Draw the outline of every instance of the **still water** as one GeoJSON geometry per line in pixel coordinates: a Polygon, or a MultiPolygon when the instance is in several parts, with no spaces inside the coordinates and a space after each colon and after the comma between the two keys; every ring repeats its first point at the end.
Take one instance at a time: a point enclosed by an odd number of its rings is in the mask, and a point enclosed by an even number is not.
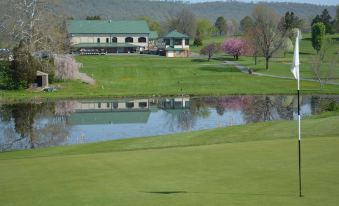
{"type": "MultiPolygon", "coordinates": [[[[7,151],[73,144],[80,144],[117,139],[161,135],[238,125],[283,119],[290,120],[297,118],[296,108],[297,100],[295,96],[226,96],[224,97],[202,97],[196,98],[192,97],[137,99],[124,99],[63,101],[10,104],[0,104],[0,151],[7,151]]],[[[301,102],[301,112],[303,117],[319,113],[323,111],[333,101],[339,102],[339,96],[303,96],[301,102]]]]}

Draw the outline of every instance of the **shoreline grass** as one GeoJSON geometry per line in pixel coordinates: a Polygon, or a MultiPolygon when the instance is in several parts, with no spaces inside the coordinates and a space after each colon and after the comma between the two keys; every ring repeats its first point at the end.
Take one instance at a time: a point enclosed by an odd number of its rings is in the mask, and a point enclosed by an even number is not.
{"type": "MultiPolygon", "coordinates": [[[[296,82],[292,80],[267,77],[262,77],[244,74],[232,66],[223,64],[223,60],[217,58],[209,62],[204,59],[185,58],[183,59],[171,59],[154,56],[132,55],[134,56],[78,56],[76,59],[84,65],[81,71],[86,73],[97,81],[97,84],[93,86],[82,83],[78,81],[68,81],[54,84],[53,86],[57,86],[61,88],[59,91],[50,93],[23,91],[0,91],[0,101],[7,101],[60,99],[99,98],[143,97],[162,96],[179,96],[183,95],[198,96],[216,96],[250,94],[256,95],[267,94],[294,94],[296,82]]],[[[301,81],[302,94],[339,94],[339,85],[328,85],[324,88],[320,88],[319,84],[314,82],[301,81]]],[[[285,69],[289,71],[288,64],[285,69]]]]}
{"type": "MultiPolygon", "coordinates": [[[[84,144],[60,146],[56,147],[42,148],[31,150],[23,150],[0,153],[0,160],[8,158],[20,158],[40,156],[69,155],[89,153],[117,152],[126,151],[140,150],[157,149],[179,147],[195,146],[219,144],[256,141],[283,139],[289,139],[297,137],[297,126],[296,121],[288,120],[273,121],[226,127],[174,134],[148,137],[132,138],[123,139],[84,144]],[[254,133],[256,136],[252,137],[254,133]]],[[[302,120],[302,134],[307,137],[332,136],[339,136],[339,113],[337,112],[326,112],[322,114],[308,117],[302,120]]]]}

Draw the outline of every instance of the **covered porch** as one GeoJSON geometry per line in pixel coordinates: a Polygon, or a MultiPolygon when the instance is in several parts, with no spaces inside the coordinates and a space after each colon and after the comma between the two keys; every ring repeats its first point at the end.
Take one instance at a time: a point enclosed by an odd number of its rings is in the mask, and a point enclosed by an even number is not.
{"type": "Polygon", "coordinates": [[[72,46],[73,48],[72,52],[80,53],[82,55],[96,55],[109,54],[128,53],[136,53],[140,51],[140,47],[132,44],[126,43],[110,43],[106,44],[102,43],[88,43],[84,44],[77,44],[72,46]]]}

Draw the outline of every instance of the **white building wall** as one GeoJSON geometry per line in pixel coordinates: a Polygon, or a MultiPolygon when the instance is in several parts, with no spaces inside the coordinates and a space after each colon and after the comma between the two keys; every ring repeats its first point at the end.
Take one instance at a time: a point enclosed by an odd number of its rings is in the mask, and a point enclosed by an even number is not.
{"type": "Polygon", "coordinates": [[[133,39],[133,43],[131,43],[131,44],[142,47],[148,48],[148,44],[149,40],[148,34],[104,34],[100,35],[96,34],[90,35],[92,34],[85,34],[81,35],[77,34],[77,35],[71,37],[70,39],[71,45],[83,43],[97,43],[97,39],[100,38],[100,43],[105,44],[106,42],[106,38],[109,38],[109,43],[112,43],[112,39],[113,37],[117,37],[117,43],[126,43],[125,40],[128,37],[132,37],[133,39]],[[139,43],[138,40],[141,37],[147,38],[145,43],[139,43]]]}

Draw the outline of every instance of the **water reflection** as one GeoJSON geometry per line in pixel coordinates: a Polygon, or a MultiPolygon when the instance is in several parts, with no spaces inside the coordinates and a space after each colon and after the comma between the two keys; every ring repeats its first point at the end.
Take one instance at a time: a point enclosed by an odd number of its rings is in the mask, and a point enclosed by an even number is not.
{"type": "Polygon", "coordinates": [[[16,149],[33,149],[39,147],[55,146],[63,143],[68,135],[68,127],[65,117],[56,115],[55,110],[55,103],[39,103],[35,104],[27,103],[21,103],[23,104],[3,105],[0,108],[0,113],[1,121],[0,125],[1,129],[0,136],[0,150],[4,151],[16,149]]]}
{"type": "MultiPolygon", "coordinates": [[[[77,144],[122,138],[148,136],[167,134],[235,125],[283,119],[291,120],[296,118],[296,98],[292,96],[228,96],[222,97],[189,98],[190,97],[115,100],[66,101],[13,104],[0,104],[0,151],[6,151],[18,149],[31,149],[42,147],[70,144],[77,144]]],[[[339,102],[338,96],[303,96],[301,110],[303,116],[319,113],[333,100],[339,102]]]]}

